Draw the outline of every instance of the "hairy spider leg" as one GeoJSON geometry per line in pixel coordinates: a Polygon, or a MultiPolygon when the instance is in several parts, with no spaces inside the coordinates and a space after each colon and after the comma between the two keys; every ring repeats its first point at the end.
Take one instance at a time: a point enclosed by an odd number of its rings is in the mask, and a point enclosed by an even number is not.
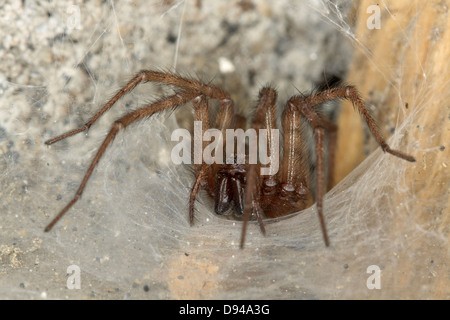
{"type": "MultiPolygon", "coordinates": [[[[259,199],[260,180],[262,180],[263,187],[274,188],[278,183],[277,174],[262,178],[260,178],[257,172],[258,165],[254,164],[249,164],[249,168],[247,174],[247,178],[244,195],[244,214],[240,246],[242,249],[244,246],[245,238],[248,220],[249,220],[251,211],[255,213],[262,233],[265,234],[265,229],[262,220],[259,199]]],[[[260,133],[259,129],[267,129],[268,134],[267,145],[268,152],[270,152],[272,143],[274,143],[270,134],[270,129],[276,129],[275,105],[276,105],[277,94],[275,90],[269,87],[265,87],[260,90],[258,103],[255,112],[252,125],[256,132],[260,133]]]]}
{"type": "Polygon", "coordinates": [[[136,121],[150,116],[160,111],[182,105],[193,99],[199,93],[191,91],[178,93],[169,97],[146,106],[129,113],[113,123],[112,128],[99,148],[86,173],[74,197],[45,228],[45,232],[49,232],[52,228],[60,219],[76,202],[81,196],[90,177],[109,144],[111,143],[118,132],[126,127],[130,124],[136,121]]]}
{"type": "MultiPolygon", "coordinates": [[[[214,170],[212,170],[211,166],[205,163],[197,164],[195,166],[196,175],[194,184],[191,189],[189,200],[189,221],[191,225],[194,223],[195,201],[202,186],[204,185],[210,195],[214,195],[214,170]],[[207,183],[203,184],[205,180],[207,183]]],[[[233,117],[233,101],[228,98],[224,98],[218,102],[222,105],[216,119],[216,128],[222,131],[221,137],[225,137],[224,133],[227,128],[229,128],[232,123],[233,117]]],[[[208,111],[208,105],[206,97],[203,93],[193,100],[194,112],[194,121],[202,121],[202,136],[209,127],[210,121],[208,111]]],[[[202,154],[206,144],[203,141],[201,150],[202,154]]],[[[195,158],[198,155],[194,155],[195,158]]]]}
{"type": "Polygon", "coordinates": [[[115,122],[111,130],[100,147],[79,187],[75,196],[60,212],[50,223],[45,229],[47,233],[55,224],[73,205],[78,200],[82,193],[89,178],[104,152],[106,148],[113,139],[119,130],[137,120],[151,115],[162,110],[175,107],[185,103],[200,95],[204,95],[214,99],[219,100],[220,106],[219,114],[217,118],[217,127],[224,130],[230,125],[233,115],[233,103],[228,94],[220,88],[191,79],[187,79],[177,75],[155,71],[145,70],[140,72],[122,88],[84,125],[78,129],[72,130],[45,142],[47,146],[73,135],[89,129],[92,124],[109,109],[124,95],[134,89],[139,83],[152,81],[159,82],[180,87],[184,90],[169,97],[147,106],[131,112],[115,122]]]}
{"type": "MultiPolygon", "coordinates": [[[[99,118],[117,102],[121,97],[130,92],[141,82],[158,82],[173,85],[187,91],[194,91],[199,93],[197,95],[203,94],[220,101],[220,113],[224,113],[228,114],[228,112],[222,109],[229,109],[230,101],[231,99],[227,93],[218,87],[200,82],[195,80],[189,79],[173,74],[156,71],[146,70],[141,71],[135,76],[110,99],[104,106],[81,127],[67,132],[54,138],[47,140],[45,143],[49,145],[73,135],[89,129],[95,121],[99,118]]],[[[225,124],[228,119],[223,114],[222,119],[225,124]]]]}
{"type": "Polygon", "coordinates": [[[316,201],[318,213],[324,239],[326,246],[329,246],[329,241],[325,225],[325,220],[323,214],[324,180],[324,140],[325,132],[329,127],[328,123],[314,110],[314,106],[330,100],[339,99],[347,99],[356,107],[384,152],[387,152],[395,156],[414,163],[415,158],[397,150],[391,149],[384,139],[381,133],[366,107],[356,88],[349,86],[341,87],[331,88],[310,96],[294,96],[287,102],[297,108],[303,116],[312,127],[315,135],[316,143],[317,165],[317,188],[316,193],[317,197],[316,201]]]}

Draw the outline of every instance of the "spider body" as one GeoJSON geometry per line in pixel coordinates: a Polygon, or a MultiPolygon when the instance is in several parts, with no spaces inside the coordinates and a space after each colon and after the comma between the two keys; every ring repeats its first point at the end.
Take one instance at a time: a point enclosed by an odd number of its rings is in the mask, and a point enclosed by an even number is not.
{"type": "MultiPolygon", "coordinates": [[[[294,96],[287,101],[282,117],[282,127],[284,139],[283,156],[278,153],[278,136],[272,134],[277,131],[275,112],[277,93],[272,87],[265,87],[260,90],[259,97],[251,127],[257,132],[264,128],[268,134],[262,144],[267,150],[269,159],[280,161],[279,170],[266,161],[258,158],[256,162],[245,156],[243,161],[236,161],[242,154],[235,154],[234,162],[222,164],[203,160],[195,165],[195,180],[190,193],[189,202],[189,218],[191,225],[194,221],[194,208],[196,199],[200,190],[204,188],[214,200],[214,209],[216,214],[223,215],[233,211],[237,217],[243,219],[241,248],[244,244],[247,222],[252,217],[256,217],[261,230],[265,234],[263,217],[277,217],[305,209],[313,203],[308,166],[304,143],[301,133],[304,118],[312,128],[315,136],[316,168],[317,166],[315,199],[324,241],[328,247],[329,242],[323,214],[323,195],[332,185],[337,126],[318,113],[315,107],[327,101],[338,99],[349,99],[358,110],[383,150],[399,158],[413,162],[414,158],[399,151],[391,149],[385,141],[355,88],[351,86],[338,86],[322,90],[308,96],[300,95],[294,96]],[[325,182],[324,165],[325,134],[328,135],[328,178],[325,182]]],[[[243,122],[239,115],[234,115],[233,102],[227,92],[216,86],[170,73],[146,70],[140,72],[111,98],[92,118],[81,127],[46,141],[49,145],[73,135],[86,130],[119,99],[140,83],[150,81],[171,85],[177,88],[174,94],[129,113],[114,122],[112,127],[91,163],[74,197],[47,226],[45,231],[49,231],[55,224],[80,198],[90,177],[105,151],[118,132],[132,123],[146,118],[158,112],[184,105],[192,100],[194,110],[194,121],[201,121],[203,134],[207,133],[211,126],[208,110],[208,99],[219,100],[219,112],[212,127],[223,133],[229,128],[243,122]]],[[[261,148],[260,134],[258,140],[261,148]]],[[[202,149],[206,150],[203,143],[202,149]]]]}
{"type": "MultiPolygon", "coordinates": [[[[238,164],[223,164],[217,171],[213,178],[201,187],[207,189],[209,194],[214,201],[214,210],[217,215],[222,215],[233,214],[236,218],[240,219],[244,216],[245,206],[245,187],[247,180],[248,165],[238,164]]],[[[303,210],[313,204],[311,193],[305,187],[301,186],[295,190],[289,191],[285,190],[280,184],[276,185],[261,185],[257,180],[257,185],[261,187],[256,189],[256,193],[252,202],[256,200],[259,204],[260,212],[265,218],[272,218],[281,217],[291,213],[303,210]]]]}
{"type": "MultiPolygon", "coordinates": [[[[201,187],[207,189],[209,194],[214,201],[214,212],[219,215],[224,215],[232,213],[235,217],[240,218],[244,217],[245,201],[245,187],[247,180],[247,174],[249,166],[245,164],[224,164],[218,168],[213,178],[201,187]]],[[[286,190],[286,186],[279,184],[272,184],[266,179],[263,186],[257,180],[257,189],[253,201],[257,200],[262,215],[267,218],[273,218],[285,216],[291,213],[303,210],[313,204],[312,199],[312,195],[305,186],[300,186],[295,190],[286,190]]]]}

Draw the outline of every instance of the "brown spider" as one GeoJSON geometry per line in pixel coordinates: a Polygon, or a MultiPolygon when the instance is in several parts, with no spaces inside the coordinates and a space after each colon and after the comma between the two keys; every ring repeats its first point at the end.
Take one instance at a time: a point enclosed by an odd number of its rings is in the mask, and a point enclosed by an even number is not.
{"type": "MultiPolygon", "coordinates": [[[[255,216],[259,223],[261,231],[265,233],[262,217],[278,217],[307,208],[313,203],[312,193],[309,189],[310,181],[307,173],[308,167],[301,132],[302,118],[306,119],[313,129],[316,143],[315,150],[317,157],[317,174],[316,197],[317,209],[325,244],[329,247],[329,241],[323,215],[323,197],[325,192],[324,179],[324,149],[325,133],[328,133],[328,171],[327,188],[332,187],[332,182],[337,128],[332,122],[316,112],[314,107],[328,101],[338,99],[349,99],[361,114],[383,151],[413,163],[414,158],[399,151],[391,149],[385,141],[356,89],[351,86],[340,86],[324,90],[308,96],[298,95],[291,97],[288,101],[282,117],[284,141],[283,155],[280,172],[269,175],[261,175],[258,169],[268,165],[253,163],[211,164],[202,163],[195,165],[195,181],[190,193],[189,208],[189,218],[191,225],[194,220],[194,204],[200,189],[205,189],[214,200],[215,214],[224,215],[234,208],[235,215],[244,219],[240,246],[243,247],[247,223],[251,215],[255,216]]],[[[88,180],[106,149],[119,131],[132,123],[164,110],[174,108],[193,101],[195,121],[202,121],[204,133],[210,126],[207,98],[218,100],[220,108],[214,126],[223,132],[234,124],[233,102],[228,94],[219,87],[165,72],[151,71],[144,70],[140,72],[120,90],[83,126],[46,141],[49,145],[73,135],[86,130],[119,99],[142,82],[153,81],[175,86],[181,89],[174,94],[129,113],[114,122],[113,126],[98,150],[74,197],[49,224],[45,229],[47,233],[55,224],[81,196],[88,180]]],[[[276,129],[275,107],[277,94],[275,90],[269,87],[263,87],[260,91],[252,126],[258,133],[260,129],[276,129]]],[[[269,134],[267,140],[268,151],[274,142],[269,134]]]]}

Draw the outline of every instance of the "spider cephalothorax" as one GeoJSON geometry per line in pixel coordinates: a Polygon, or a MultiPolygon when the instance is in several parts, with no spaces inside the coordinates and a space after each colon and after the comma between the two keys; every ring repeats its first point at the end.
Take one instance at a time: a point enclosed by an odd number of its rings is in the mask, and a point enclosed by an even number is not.
{"type": "MultiPolygon", "coordinates": [[[[189,219],[192,225],[194,221],[194,204],[200,189],[205,189],[214,200],[214,209],[217,214],[225,214],[233,210],[237,216],[243,217],[243,227],[241,241],[241,248],[244,243],[247,222],[252,215],[258,220],[261,230],[264,234],[263,217],[273,217],[282,216],[305,208],[313,203],[304,144],[301,134],[303,119],[312,127],[315,138],[316,165],[317,169],[315,197],[325,245],[330,245],[323,215],[323,195],[332,185],[337,126],[316,111],[315,107],[325,102],[337,99],[349,99],[360,113],[383,150],[395,156],[411,162],[416,161],[413,157],[396,150],[391,149],[385,141],[355,88],[351,86],[331,87],[307,96],[299,95],[291,97],[286,104],[282,117],[282,127],[284,139],[283,155],[275,154],[274,147],[278,142],[274,135],[268,134],[265,141],[268,155],[280,162],[279,170],[271,170],[268,164],[260,161],[235,161],[223,164],[204,161],[195,165],[195,180],[190,193],[189,208],[189,219]],[[328,179],[325,185],[324,168],[325,133],[328,135],[328,179]]],[[[111,99],[83,126],[47,141],[49,145],[87,129],[120,98],[141,82],[153,81],[175,86],[179,88],[173,95],[131,112],[116,121],[100,147],[84,177],[74,197],[49,224],[45,230],[49,231],[54,225],[81,196],[88,180],[106,149],[119,131],[135,121],[143,119],[158,112],[180,106],[192,101],[194,108],[194,119],[202,123],[202,133],[206,133],[211,127],[208,109],[208,99],[218,100],[220,108],[213,127],[223,133],[234,123],[233,102],[228,93],[216,86],[170,73],[144,70],[140,72],[111,99]]],[[[275,111],[277,92],[269,86],[260,90],[259,97],[251,127],[257,132],[264,128],[268,132],[277,131],[275,111]]]]}

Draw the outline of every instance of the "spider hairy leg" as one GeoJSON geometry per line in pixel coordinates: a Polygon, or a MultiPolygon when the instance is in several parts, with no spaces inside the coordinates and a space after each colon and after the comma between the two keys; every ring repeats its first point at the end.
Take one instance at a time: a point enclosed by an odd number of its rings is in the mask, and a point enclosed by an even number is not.
{"type": "Polygon", "coordinates": [[[352,86],[345,86],[328,89],[305,98],[305,102],[309,107],[328,101],[336,99],[346,99],[352,102],[353,106],[357,108],[360,114],[367,124],[371,132],[381,147],[383,151],[410,162],[416,162],[415,158],[398,150],[392,149],[390,147],[386,142],[381,133],[375,121],[372,117],[357,89],[352,86]]]}
{"type": "Polygon", "coordinates": [[[95,115],[87,122],[80,128],[69,131],[54,138],[47,140],[44,144],[50,145],[71,136],[89,129],[95,121],[99,118],[118,101],[121,97],[135,88],[143,79],[142,75],[138,74],[114,95],[95,115]]]}
{"type": "Polygon", "coordinates": [[[324,141],[325,131],[330,129],[330,125],[314,110],[314,106],[327,101],[338,99],[345,99],[350,100],[357,109],[367,124],[370,130],[381,147],[382,150],[407,161],[414,162],[415,158],[400,151],[391,149],[384,139],[375,121],[370,114],[356,88],[352,86],[339,87],[331,88],[309,96],[294,96],[287,102],[298,109],[302,115],[312,127],[315,135],[316,143],[317,169],[316,204],[325,243],[329,247],[329,241],[325,225],[325,220],[323,214],[323,200],[325,191],[324,186],[324,141]]]}
{"type": "MultiPolygon", "coordinates": [[[[260,204],[258,199],[260,198],[255,196],[257,191],[259,191],[259,178],[256,164],[250,164],[247,176],[247,180],[244,192],[244,210],[243,225],[241,235],[240,249],[244,247],[247,225],[251,211],[255,213],[257,217],[261,232],[265,235],[265,228],[261,216],[260,204]]],[[[253,121],[253,129],[258,132],[263,128],[268,129],[267,133],[272,129],[276,129],[275,107],[277,96],[277,92],[272,88],[266,87],[260,90],[258,103],[256,109],[253,121]]],[[[263,179],[263,184],[267,184],[268,187],[274,187],[278,182],[277,177],[274,175],[263,179]]],[[[271,150],[270,145],[275,142],[271,140],[270,134],[268,134],[267,146],[267,150],[271,150]]]]}
{"type": "Polygon", "coordinates": [[[200,190],[202,182],[207,178],[210,173],[210,168],[207,164],[203,164],[197,172],[195,182],[192,188],[190,193],[189,204],[189,219],[190,225],[193,225],[194,221],[194,207],[196,199],[197,196],[200,190]]]}
{"type": "Polygon", "coordinates": [[[52,144],[78,133],[89,129],[92,124],[117,102],[122,96],[131,91],[141,82],[159,82],[178,87],[182,90],[172,96],[166,98],[155,103],[131,112],[124,116],[116,122],[108,135],[99,149],[80,186],[75,196],[57,216],[44,230],[49,231],[54,225],[73,205],[80,197],[91,174],[104,152],[106,148],[113,139],[119,130],[133,122],[168,108],[172,108],[185,103],[201,95],[202,97],[194,102],[200,113],[205,114],[205,109],[207,106],[204,96],[219,100],[220,108],[216,123],[217,127],[224,131],[230,124],[233,117],[233,102],[228,94],[218,87],[200,82],[192,79],[188,79],[174,74],[156,71],[144,70],[139,73],[122,88],[84,125],[78,129],[72,130],[45,142],[48,146],[52,144]]]}
{"type": "Polygon", "coordinates": [[[136,110],[124,116],[115,122],[105,139],[98,150],[79,187],[74,197],[48,225],[45,229],[46,232],[50,231],[53,227],[61,218],[77,201],[81,196],[90,177],[109,144],[111,143],[119,131],[136,121],[147,117],[153,114],[169,108],[172,108],[186,103],[198,95],[198,93],[186,91],[187,92],[181,92],[149,105],[136,110]]]}
{"type": "MultiPolygon", "coordinates": [[[[193,91],[204,94],[206,96],[220,100],[221,110],[229,108],[231,98],[226,92],[215,86],[209,85],[192,79],[188,79],[174,74],[157,71],[147,70],[142,70],[135,76],[110,99],[104,106],[81,127],[67,132],[54,138],[47,140],[45,144],[50,145],[71,136],[89,129],[92,125],[97,120],[118,101],[121,97],[130,92],[141,82],[160,82],[178,87],[188,91],[193,91]]],[[[223,116],[222,117],[226,125],[227,118],[223,116]]]]}
{"type": "Polygon", "coordinates": [[[323,206],[324,188],[323,184],[324,180],[324,174],[323,170],[324,166],[324,136],[325,132],[323,128],[319,127],[314,130],[315,132],[316,140],[317,168],[321,168],[317,170],[317,209],[320,223],[325,244],[328,247],[330,243],[326,227],[325,220],[323,212],[323,206]]]}
{"type": "Polygon", "coordinates": [[[202,152],[194,152],[194,161],[196,173],[200,170],[202,166],[201,162],[203,157],[204,157],[203,152],[207,145],[207,141],[203,140],[204,135],[207,130],[210,129],[210,122],[209,117],[207,99],[203,94],[193,99],[192,103],[194,108],[194,118],[196,122],[200,122],[202,128],[201,137],[194,136],[194,150],[202,150],[202,152]]]}

